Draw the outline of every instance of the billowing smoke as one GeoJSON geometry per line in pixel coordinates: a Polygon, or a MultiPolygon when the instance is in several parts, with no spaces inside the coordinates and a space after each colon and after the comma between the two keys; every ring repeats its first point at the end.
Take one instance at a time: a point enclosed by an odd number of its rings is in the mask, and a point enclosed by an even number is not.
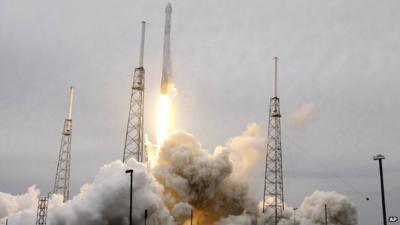
{"type": "Polygon", "coordinates": [[[32,186],[28,188],[27,193],[20,195],[14,195],[16,196],[6,193],[4,193],[0,192],[0,218],[6,217],[6,216],[15,214],[22,211],[29,209],[31,209],[35,206],[37,205],[37,201],[40,191],[34,186],[32,186]]]}
{"type": "MultiPolygon", "coordinates": [[[[62,197],[54,194],[49,203],[48,224],[53,225],[128,225],[130,182],[129,176],[124,171],[128,169],[133,169],[133,220],[135,224],[142,224],[144,219],[144,213],[147,208],[150,219],[154,224],[172,224],[172,218],[164,207],[161,198],[162,187],[149,175],[145,166],[132,159],[125,164],[120,161],[116,161],[106,165],[101,168],[93,183],[86,184],[81,188],[81,192],[71,200],[62,204],[62,197]]],[[[36,215],[36,204],[30,204],[31,209],[27,213],[31,216],[29,221],[18,215],[9,217],[10,224],[24,225],[29,224],[34,224],[36,215]]]]}
{"type": "Polygon", "coordinates": [[[316,119],[317,119],[318,115],[315,105],[311,103],[309,103],[301,105],[299,109],[293,112],[289,113],[288,117],[288,121],[292,128],[302,130],[300,129],[305,129],[308,125],[316,119]]]}
{"type": "Polygon", "coordinates": [[[334,225],[352,225],[357,224],[357,214],[355,206],[350,201],[348,198],[335,192],[330,192],[316,191],[310,196],[305,198],[297,211],[300,217],[299,217],[301,224],[325,224],[324,209],[325,203],[327,206],[327,211],[328,223],[334,225]]]}
{"type": "Polygon", "coordinates": [[[77,196],[65,204],[53,208],[52,213],[49,218],[50,224],[65,225],[92,225],[113,225],[128,224],[129,201],[129,179],[125,171],[131,168],[134,170],[133,175],[133,220],[135,224],[141,224],[144,219],[144,213],[146,209],[153,219],[161,221],[165,224],[171,220],[160,199],[162,189],[147,172],[147,168],[143,165],[138,163],[132,159],[126,164],[122,164],[119,160],[102,167],[99,173],[92,184],[85,185],[85,189],[77,196]]]}
{"type": "Polygon", "coordinates": [[[203,223],[208,224],[212,224],[220,218],[234,214],[241,214],[243,210],[253,204],[247,196],[248,188],[246,184],[231,177],[233,167],[232,163],[229,159],[229,152],[227,148],[221,147],[217,147],[211,155],[195,140],[193,136],[183,131],[176,131],[164,143],[160,150],[158,161],[153,173],[157,180],[165,187],[164,198],[165,202],[168,208],[174,208],[176,204],[184,203],[192,205],[197,213],[195,217],[202,217],[203,223]]]}
{"type": "MultiPolygon", "coordinates": [[[[355,206],[346,197],[335,192],[330,192],[316,191],[310,196],[305,198],[302,203],[296,211],[296,215],[293,214],[293,208],[289,207],[286,204],[283,214],[278,223],[280,225],[325,225],[325,203],[327,206],[327,220],[329,225],[353,225],[357,224],[357,214],[355,206]]],[[[257,217],[256,217],[245,211],[240,215],[232,215],[222,219],[215,225],[270,225],[274,224],[274,216],[272,208],[267,208],[266,213],[261,213],[261,204],[257,217]]]]}
{"type": "Polygon", "coordinates": [[[182,203],[175,204],[171,212],[176,224],[184,224],[185,221],[191,218],[191,217],[193,213],[193,207],[187,203],[186,203],[180,202],[182,203]]]}
{"type": "Polygon", "coordinates": [[[245,213],[245,214],[234,216],[232,215],[225,218],[224,218],[215,224],[218,225],[233,225],[242,224],[249,225],[254,224],[254,219],[252,219],[253,217],[249,214],[245,213]]]}
{"type": "MultiPolygon", "coordinates": [[[[274,224],[273,210],[268,207],[265,213],[260,212],[261,201],[260,197],[251,194],[249,186],[259,186],[259,176],[252,180],[255,168],[263,168],[266,142],[265,136],[259,126],[252,123],[241,135],[233,138],[223,146],[219,146],[211,153],[201,147],[200,143],[189,133],[182,131],[176,131],[169,136],[159,150],[158,160],[150,173],[147,166],[132,159],[125,164],[119,161],[112,162],[102,167],[93,182],[83,185],[79,194],[63,204],[61,195],[53,195],[49,202],[47,225],[127,225],[129,208],[129,176],[124,172],[128,169],[133,169],[133,216],[134,224],[144,224],[144,213],[147,209],[149,217],[147,225],[188,225],[192,215],[194,224],[217,225],[255,225],[274,224]]],[[[328,204],[328,219],[330,225],[353,225],[357,224],[356,208],[346,197],[334,192],[327,192],[317,191],[305,199],[296,212],[296,225],[319,225],[324,223],[324,205],[328,204]]],[[[8,216],[10,224],[17,225],[35,224],[37,201],[39,192],[33,185],[26,194],[14,196],[0,192],[0,222],[4,221],[4,217],[8,216]]],[[[278,224],[283,225],[294,224],[293,209],[285,205],[285,210],[278,224]]]]}
{"type": "Polygon", "coordinates": [[[259,199],[263,188],[262,183],[260,186],[260,176],[262,181],[264,175],[265,155],[267,143],[266,136],[261,127],[255,123],[250,123],[243,133],[230,139],[225,145],[229,152],[229,156],[230,160],[234,166],[232,174],[235,180],[248,184],[252,184],[249,188],[249,195],[255,199],[259,199]]]}

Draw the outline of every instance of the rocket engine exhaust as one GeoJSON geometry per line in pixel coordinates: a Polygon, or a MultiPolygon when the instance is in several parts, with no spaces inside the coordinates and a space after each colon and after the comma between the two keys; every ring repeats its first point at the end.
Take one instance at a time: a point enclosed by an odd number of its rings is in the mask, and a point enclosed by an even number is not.
{"type": "Polygon", "coordinates": [[[165,10],[166,15],[165,20],[164,40],[163,57],[163,67],[162,71],[161,88],[161,94],[164,95],[168,94],[170,90],[169,90],[172,83],[171,77],[172,75],[172,69],[170,51],[170,41],[171,21],[172,7],[170,3],[168,3],[165,10]]]}
{"type": "Polygon", "coordinates": [[[170,3],[168,3],[165,9],[165,15],[166,13],[165,22],[164,39],[163,58],[163,62],[161,84],[161,95],[159,100],[158,111],[157,134],[158,149],[160,147],[167,136],[171,128],[171,108],[170,95],[174,90],[174,86],[172,80],[172,70],[170,50],[170,42],[171,20],[172,8],[170,3]]]}

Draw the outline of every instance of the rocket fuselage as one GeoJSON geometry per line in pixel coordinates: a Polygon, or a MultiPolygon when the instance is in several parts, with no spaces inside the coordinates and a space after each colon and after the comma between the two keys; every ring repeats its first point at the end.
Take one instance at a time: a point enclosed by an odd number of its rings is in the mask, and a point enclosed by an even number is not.
{"type": "Polygon", "coordinates": [[[163,67],[162,71],[161,88],[161,94],[165,95],[169,92],[169,88],[171,85],[172,80],[171,79],[172,74],[170,50],[170,38],[171,24],[171,20],[172,8],[170,3],[168,3],[166,8],[165,11],[166,15],[165,20],[164,41],[163,56],[163,67]]]}

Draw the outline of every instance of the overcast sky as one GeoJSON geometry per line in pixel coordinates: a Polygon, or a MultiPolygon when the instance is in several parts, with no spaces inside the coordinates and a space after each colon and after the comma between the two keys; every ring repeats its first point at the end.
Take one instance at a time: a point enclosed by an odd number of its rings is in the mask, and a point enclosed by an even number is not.
{"type": "MultiPolygon", "coordinates": [[[[248,123],[255,122],[266,128],[269,99],[272,89],[272,57],[279,56],[279,96],[281,100],[285,189],[285,199],[294,207],[315,190],[335,190],[349,197],[358,207],[359,223],[363,225],[375,225],[381,222],[378,164],[371,159],[374,154],[381,153],[387,157],[384,166],[388,216],[400,215],[400,154],[398,146],[400,139],[400,87],[400,2],[396,0],[373,0],[233,1],[172,1],[172,54],[174,77],[178,91],[174,101],[176,108],[176,127],[194,134],[204,147],[212,151],[216,145],[223,144],[243,131],[248,123]],[[297,124],[289,119],[295,113],[309,115],[304,123],[297,124]]],[[[146,70],[145,130],[153,141],[155,136],[155,109],[160,87],[163,31],[165,1],[103,0],[73,1],[29,0],[0,0],[0,192],[22,193],[34,183],[44,192],[52,191],[64,118],[66,114],[68,89],[71,84],[77,88],[73,116],[73,127],[71,181],[72,194],[76,194],[82,184],[92,180],[100,165],[122,157],[133,70],[138,61],[141,19],[148,21],[144,62],[146,70]]],[[[253,174],[260,177],[260,191],[263,184],[263,174],[253,174]]]]}

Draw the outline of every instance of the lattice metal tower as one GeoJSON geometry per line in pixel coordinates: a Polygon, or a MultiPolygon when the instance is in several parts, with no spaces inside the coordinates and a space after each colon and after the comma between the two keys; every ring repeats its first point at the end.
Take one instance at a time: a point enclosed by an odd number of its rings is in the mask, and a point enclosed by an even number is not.
{"type": "Polygon", "coordinates": [[[125,162],[131,158],[135,158],[139,162],[147,162],[147,157],[146,150],[144,147],[144,98],[145,76],[145,71],[143,67],[143,62],[145,30],[145,22],[142,20],[141,41],[139,61],[139,67],[135,69],[133,79],[129,113],[126,133],[124,149],[123,158],[123,162],[125,162]]]}
{"type": "Polygon", "coordinates": [[[46,225],[47,216],[48,206],[48,197],[46,196],[40,196],[38,201],[38,205],[36,221],[36,225],[46,225]]]}
{"type": "Polygon", "coordinates": [[[268,128],[268,140],[266,158],[265,179],[264,186],[263,213],[268,206],[274,210],[275,220],[274,220],[277,225],[278,220],[281,216],[283,212],[284,208],[283,178],[282,163],[281,133],[281,125],[280,120],[281,116],[280,112],[279,99],[277,96],[277,64],[278,58],[274,56],[273,64],[274,68],[273,81],[273,95],[270,101],[269,119],[268,128]]]}
{"type": "Polygon", "coordinates": [[[70,92],[67,118],[65,119],[60,148],[57,168],[54,187],[53,193],[63,195],[65,203],[69,198],[70,173],[71,149],[72,125],[72,108],[74,92],[74,87],[70,87],[70,92]]]}

